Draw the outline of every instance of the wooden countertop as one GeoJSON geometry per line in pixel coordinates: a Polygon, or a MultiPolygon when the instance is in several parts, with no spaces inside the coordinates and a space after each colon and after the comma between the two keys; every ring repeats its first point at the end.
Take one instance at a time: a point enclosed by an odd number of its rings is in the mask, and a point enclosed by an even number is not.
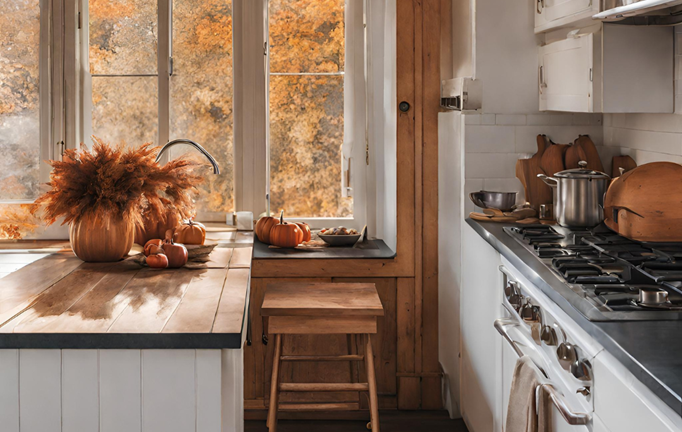
{"type": "MultiPolygon", "coordinates": [[[[114,263],[84,263],[68,249],[61,249],[0,279],[0,348],[240,348],[247,325],[247,311],[253,235],[215,226],[207,228],[207,239],[218,242],[205,269],[154,269],[142,267],[129,259],[114,263]]],[[[27,242],[21,247],[12,247],[10,251],[0,243],[0,253],[9,253],[19,249],[43,249],[35,242],[27,242]]]]}

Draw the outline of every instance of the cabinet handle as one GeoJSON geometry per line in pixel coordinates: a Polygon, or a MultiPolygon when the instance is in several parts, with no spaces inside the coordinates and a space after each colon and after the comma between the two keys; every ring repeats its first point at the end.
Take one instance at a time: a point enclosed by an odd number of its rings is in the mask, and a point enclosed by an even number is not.
{"type": "Polygon", "coordinates": [[[545,81],[544,70],[544,66],[539,66],[539,91],[542,95],[543,91],[543,87],[544,89],[546,86],[545,81]]]}
{"type": "Polygon", "coordinates": [[[538,14],[541,14],[544,8],[544,0],[537,0],[536,3],[536,10],[538,14]]]}

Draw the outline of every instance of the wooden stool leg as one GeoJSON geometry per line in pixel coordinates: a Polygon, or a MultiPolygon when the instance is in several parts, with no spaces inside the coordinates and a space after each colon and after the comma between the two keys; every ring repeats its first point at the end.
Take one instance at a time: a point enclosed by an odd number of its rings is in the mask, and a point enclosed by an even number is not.
{"type": "Polygon", "coordinates": [[[378,403],[373,353],[370,334],[365,334],[365,361],[369,391],[370,404],[371,424],[371,428],[373,432],[379,432],[380,430],[379,422],[378,403]]]}
{"type": "Polygon", "coordinates": [[[282,334],[275,334],[275,349],[273,361],[272,372],[270,398],[269,409],[267,422],[267,426],[270,432],[276,432],[277,423],[277,409],[278,411],[279,381],[282,349],[282,334]]]}

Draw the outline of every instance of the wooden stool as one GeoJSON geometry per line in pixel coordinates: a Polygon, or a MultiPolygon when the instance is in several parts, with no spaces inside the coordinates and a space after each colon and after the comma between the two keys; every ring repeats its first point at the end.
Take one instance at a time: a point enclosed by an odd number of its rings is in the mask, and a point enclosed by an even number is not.
{"type": "MultiPolygon", "coordinates": [[[[279,392],[346,391],[369,391],[371,428],[375,432],[379,432],[378,404],[373,353],[370,335],[377,332],[377,317],[385,314],[374,284],[370,283],[279,283],[268,285],[265,294],[261,310],[261,315],[268,318],[268,333],[275,335],[275,351],[273,361],[270,400],[267,424],[270,432],[276,432],[279,392]],[[364,360],[368,383],[280,383],[280,366],[282,361],[359,361],[364,360]],[[360,335],[364,338],[365,350],[364,355],[321,356],[282,356],[282,334],[337,334],[360,335]]],[[[330,404],[313,404],[307,408],[311,410],[329,410],[330,404]]],[[[339,409],[338,404],[334,404],[334,408],[339,409]]]]}

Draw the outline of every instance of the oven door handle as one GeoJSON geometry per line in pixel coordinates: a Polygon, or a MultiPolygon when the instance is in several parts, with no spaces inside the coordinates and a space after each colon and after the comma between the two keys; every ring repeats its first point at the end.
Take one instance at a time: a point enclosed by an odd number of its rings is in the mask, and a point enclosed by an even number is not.
{"type": "MultiPolygon", "coordinates": [[[[591,420],[591,415],[586,413],[575,413],[569,408],[564,398],[550,382],[539,386],[537,390],[541,389],[545,391],[566,422],[570,425],[587,425],[591,420]]],[[[494,327],[512,347],[518,356],[521,357],[525,355],[519,347],[520,343],[516,342],[508,333],[507,328],[513,326],[519,326],[517,321],[510,319],[497,319],[494,323],[494,327]]],[[[538,365],[538,369],[547,376],[546,372],[538,365]]]]}

